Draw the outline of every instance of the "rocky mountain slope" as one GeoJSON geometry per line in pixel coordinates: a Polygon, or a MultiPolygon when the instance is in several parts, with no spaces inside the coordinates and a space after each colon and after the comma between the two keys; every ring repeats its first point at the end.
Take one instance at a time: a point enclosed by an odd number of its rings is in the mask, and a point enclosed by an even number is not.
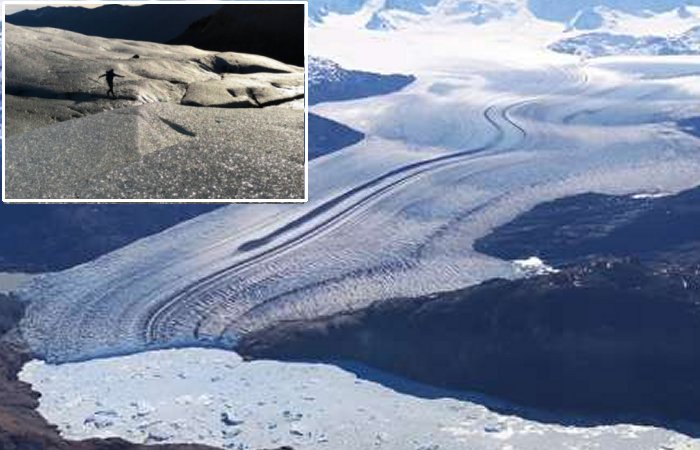
{"type": "Polygon", "coordinates": [[[700,390],[696,382],[700,374],[700,353],[694,344],[700,337],[700,266],[655,271],[633,262],[605,260],[567,268],[558,273],[516,281],[494,280],[472,288],[416,298],[405,298],[379,303],[366,309],[312,321],[283,323],[273,328],[243,337],[236,350],[245,355],[258,358],[354,360],[434,385],[486,393],[521,404],[563,413],[598,415],[602,421],[663,422],[672,427],[677,419],[700,423],[700,390]]]}
{"type": "Polygon", "coordinates": [[[556,266],[582,262],[588,259],[612,257],[633,257],[656,267],[672,264],[692,264],[700,262],[700,230],[697,226],[700,221],[700,189],[695,188],[676,195],[642,194],[634,196],[614,196],[595,194],[585,194],[542,204],[497,229],[475,243],[475,248],[480,252],[506,259],[517,259],[535,255],[556,266]]]}
{"type": "Polygon", "coordinates": [[[304,5],[299,4],[277,5],[251,4],[222,6],[211,14],[194,22],[182,33],[170,41],[170,43],[191,45],[202,49],[220,51],[233,51],[267,56],[294,65],[303,66],[305,57],[303,29],[305,25],[304,5]]]}
{"type": "Polygon", "coordinates": [[[220,207],[214,204],[196,204],[174,205],[157,204],[145,205],[17,205],[0,204],[0,271],[43,272],[62,270],[93,259],[102,254],[120,247],[142,237],[156,233],[176,224],[220,207]]]}
{"type": "Polygon", "coordinates": [[[6,25],[6,76],[7,196],[14,198],[304,198],[304,119],[302,109],[290,102],[304,97],[304,68],[287,65],[266,57],[245,54],[208,52],[189,47],[97,38],[49,28],[28,28],[6,25]],[[97,77],[110,67],[126,78],[116,80],[116,100],[106,96],[106,87],[97,77]],[[286,107],[263,108],[281,104],[286,107]]]}
{"type": "Polygon", "coordinates": [[[354,144],[360,141],[364,138],[363,134],[339,123],[315,114],[309,114],[309,128],[313,136],[310,140],[309,147],[309,159],[320,157],[354,144]]]}
{"type": "Polygon", "coordinates": [[[313,105],[324,102],[349,100],[386,94],[397,91],[414,82],[416,78],[410,75],[394,74],[381,74],[344,68],[336,63],[325,58],[311,57],[309,64],[309,104],[313,105]]]}

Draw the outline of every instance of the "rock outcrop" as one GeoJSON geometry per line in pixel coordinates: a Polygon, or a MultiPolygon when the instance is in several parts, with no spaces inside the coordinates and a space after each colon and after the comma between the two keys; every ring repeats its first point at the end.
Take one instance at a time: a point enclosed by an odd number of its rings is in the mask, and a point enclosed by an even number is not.
{"type": "Polygon", "coordinates": [[[312,105],[325,102],[349,100],[387,94],[398,91],[402,89],[415,81],[416,77],[412,75],[394,74],[384,74],[355,70],[346,69],[334,62],[324,58],[311,57],[309,67],[309,104],[312,105]]]}
{"type": "Polygon", "coordinates": [[[309,143],[309,159],[320,157],[354,144],[364,139],[364,134],[342,124],[318,115],[310,113],[308,116],[309,120],[309,128],[313,133],[312,138],[309,143]]]}

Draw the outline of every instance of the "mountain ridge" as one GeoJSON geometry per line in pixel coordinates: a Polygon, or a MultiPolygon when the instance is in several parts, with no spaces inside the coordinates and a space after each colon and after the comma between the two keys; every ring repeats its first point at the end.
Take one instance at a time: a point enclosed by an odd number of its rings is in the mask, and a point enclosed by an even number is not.
{"type": "Polygon", "coordinates": [[[91,9],[74,6],[64,6],[60,7],[48,6],[34,10],[25,10],[6,16],[5,22],[16,25],[59,28],[87,35],[164,43],[180,34],[193,22],[217,10],[221,5],[206,4],[200,5],[193,4],[176,6],[151,4],[135,6],[107,5],[91,9]]]}

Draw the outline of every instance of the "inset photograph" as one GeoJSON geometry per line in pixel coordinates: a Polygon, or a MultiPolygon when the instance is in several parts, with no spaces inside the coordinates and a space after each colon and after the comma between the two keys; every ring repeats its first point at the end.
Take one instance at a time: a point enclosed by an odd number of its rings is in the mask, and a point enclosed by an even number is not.
{"type": "Polygon", "coordinates": [[[3,202],[83,202],[106,201],[150,202],[179,201],[235,201],[306,202],[306,58],[305,43],[306,9],[305,2],[136,4],[4,2],[3,7],[3,202]]]}

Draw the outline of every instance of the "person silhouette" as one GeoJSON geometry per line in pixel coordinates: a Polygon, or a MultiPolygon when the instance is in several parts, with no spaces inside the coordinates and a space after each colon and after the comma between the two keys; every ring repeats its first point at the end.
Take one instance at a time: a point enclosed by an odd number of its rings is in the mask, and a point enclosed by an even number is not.
{"type": "Polygon", "coordinates": [[[113,69],[108,69],[105,74],[101,75],[98,79],[104,77],[106,77],[106,79],[109,89],[107,92],[108,97],[111,93],[112,98],[116,98],[116,96],[113,89],[114,87],[114,79],[115,77],[119,77],[123,78],[124,76],[115,73],[113,69]]]}

